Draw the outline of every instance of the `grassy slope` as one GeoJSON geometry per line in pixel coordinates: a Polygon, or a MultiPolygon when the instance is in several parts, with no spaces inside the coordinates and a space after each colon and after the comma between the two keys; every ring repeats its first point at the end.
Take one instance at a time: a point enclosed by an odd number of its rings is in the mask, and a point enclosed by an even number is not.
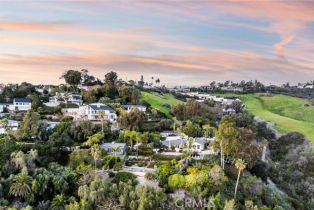
{"type": "Polygon", "coordinates": [[[268,121],[274,122],[278,131],[284,133],[286,132],[297,131],[304,134],[307,138],[314,142],[314,107],[312,106],[307,107],[303,104],[310,104],[307,100],[294,97],[287,96],[281,95],[271,96],[273,97],[258,95],[260,94],[249,94],[239,96],[247,106],[248,111],[257,116],[268,121]]]}
{"type": "Polygon", "coordinates": [[[183,102],[177,99],[171,94],[167,94],[159,95],[157,92],[155,96],[154,94],[143,91],[141,93],[141,100],[143,100],[150,104],[151,106],[160,112],[161,112],[167,115],[168,116],[170,116],[170,108],[163,106],[165,104],[169,104],[170,106],[178,104],[183,102]]]}

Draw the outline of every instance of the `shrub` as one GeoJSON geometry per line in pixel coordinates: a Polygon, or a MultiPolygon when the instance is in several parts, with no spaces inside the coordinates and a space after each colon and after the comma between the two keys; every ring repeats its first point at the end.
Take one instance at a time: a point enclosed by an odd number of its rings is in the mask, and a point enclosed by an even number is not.
{"type": "Polygon", "coordinates": [[[145,174],[144,177],[148,180],[157,180],[158,178],[156,174],[154,173],[149,172],[145,174]]]}
{"type": "Polygon", "coordinates": [[[114,171],[118,171],[122,170],[123,166],[122,162],[118,162],[114,164],[113,169],[114,171]]]}
{"type": "Polygon", "coordinates": [[[184,188],[185,184],[185,177],[183,175],[177,174],[173,174],[175,175],[171,175],[168,179],[168,186],[173,189],[184,188]]]}
{"type": "Polygon", "coordinates": [[[120,172],[116,173],[116,174],[113,180],[114,183],[126,182],[131,181],[134,185],[136,182],[136,175],[133,174],[128,172],[120,172]]]}

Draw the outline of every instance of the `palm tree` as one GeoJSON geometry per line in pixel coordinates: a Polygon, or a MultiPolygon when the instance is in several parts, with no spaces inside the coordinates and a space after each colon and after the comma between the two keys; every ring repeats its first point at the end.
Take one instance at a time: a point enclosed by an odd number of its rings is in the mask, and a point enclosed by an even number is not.
{"type": "Polygon", "coordinates": [[[66,104],[66,108],[68,108],[68,106],[69,94],[68,93],[64,93],[63,98],[66,104]]]}
{"type": "Polygon", "coordinates": [[[9,194],[20,198],[27,199],[31,198],[32,190],[31,191],[32,178],[25,173],[20,173],[14,177],[13,182],[10,187],[9,192],[9,194]]]}
{"type": "Polygon", "coordinates": [[[237,159],[235,165],[238,170],[238,175],[235,188],[234,197],[235,199],[236,197],[236,195],[239,181],[241,173],[246,167],[246,165],[245,161],[241,159],[237,159]]]}
{"type": "Polygon", "coordinates": [[[155,82],[156,82],[156,86],[158,84],[160,84],[160,79],[158,77],[155,82]]]}
{"type": "Polygon", "coordinates": [[[99,110],[98,114],[102,125],[102,134],[104,134],[104,125],[105,111],[103,110],[99,110]]]}
{"type": "Polygon", "coordinates": [[[50,209],[53,210],[64,210],[65,208],[65,206],[67,202],[66,196],[62,194],[58,195],[57,195],[53,198],[52,203],[50,209]]]}
{"type": "Polygon", "coordinates": [[[94,168],[95,178],[96,176],[96,168],[97,160],[100,156],[100,149],[99,145],[96,144],[92,146],[91,149],[91,154],[94,160],[94,168]]]}
{"type": "Polygon", "coordinates": [[[120,152],[121,152],[121,148],[119,147],[113,147],[111,148],[114,153],[115,159],[115,164],[117,161],[117,153],[120,152]]]}
{"type": "Polygon", "coordinates": [[[204,138],[205,136],[206,140],[208,138],[210,133],[211,133],[211,134],[216,132],[218,130],[214,127],[212,127],[208,124],[202,126],[203,130],[205,130],[204,138]]]}
{"type": "Polygon", "coordinates": [[[13,152],[11,155],[11,160],[14,164],[16,169],[21,169],[26,167],[26,158],[25,154],[21,151],[17,152],[13,152]]]}
{"type": "Polygon", "coordinates": [[[138,159],[139,147],[139,142],[141,141],[142,137],[141,133],[138,132],[135,138],[137,143],[137,148],[136,146],[137,151],[136,155],[138,159]]]}

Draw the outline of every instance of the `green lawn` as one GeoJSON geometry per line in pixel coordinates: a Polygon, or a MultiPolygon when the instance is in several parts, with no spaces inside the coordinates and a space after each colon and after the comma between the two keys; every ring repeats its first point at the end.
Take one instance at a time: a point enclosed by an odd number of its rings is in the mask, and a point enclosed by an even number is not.
{"type": "Polygon", "coordinates": [[[181,103],[185,103],[184,102],[177,99],[171,94],[161,94],[154,92],[150,93],[143,91],[141,93],[141,100],[145,101],[149,104],[155,109],[169,117],[170,116],[171,106],[174,105],[181,103]]]}
{"type": "Polygon", "coordinates": [[[239,98],[246,104],[248,111],[254,115],[259,117],[265,120],[275,123],[276,128],[279,132],[284,133],[294,131],[300,132],[313,142],[314,142],[314,106],[310,105],[311,103],[307,100],[299,98],[282,95],[267,96],[260,94],[249,94],[245,95],[238,95],[239,98]],[[309,104],[310,106],[306,106],[306,104],[309,104]]]}

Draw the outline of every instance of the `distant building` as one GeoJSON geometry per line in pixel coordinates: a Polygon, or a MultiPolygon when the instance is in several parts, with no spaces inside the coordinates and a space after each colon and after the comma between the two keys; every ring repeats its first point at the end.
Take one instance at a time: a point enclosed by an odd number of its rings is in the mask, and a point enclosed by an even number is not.
{"type": "Polygon", "coordinates": [[[232,108],[226,108],[228,109],[223,109],[222,111],[224,115],[235,115],[236,114],[236,110],[232,108]]]}
{"type": "Polygon", "coordinates": [[[77,105],[80,106],[83,104],[83,100],[81,95],[77,93],[71,93],[67,95],[67,99],[65,93],[62,93],[58,94],[57,92],[56,96],[50,97],[49,98],[49,102],[47,103],[43,103],[47,106],[52,107],[58,106],[61,103],[65,103],[67,100],[67,103],[72,103],[77,105]]]}
{"type": "Polygon", "coordinates": [[[95,103],[87,105],[85,110],[85,114],[89,120],[100,120],[100,116],[99,114],[100,110],[103,110],[105,114],[104,119],[104,120],[108,120],[112,122],[115,121],[116,121],[117,117],[115,110],[114,110],[110,107],[104,104],[100,103],[95,103]]]}
{"type": "Polygon", "coordinates": [[[225,87],[221,87],[221,90],[231,92],[243,92],[243,88],[241,87],[236,87],[229,86],[225,87]]]}
{"type": "MultiPolygon", "coordinates": [[[[182,148],[188,148],[189,146],[189,140],[187,136],[167,136],[166,139],[161,143],[168,148],[170,151],[173,147],[176,151],[178,151],[182,148]]],[[[200,138],[194,138],[190,149],[193,151],[200,152],[204,150],[205,149],[206,139],[202,137],[198,137],[200,138]]]]}
{"type": "Polygon", "coordinates": [[[146,106],[138,105],[122,105],[121,107],[128,112],[129,112],[134,109],[138,109],[139,111],[146,112],[147,107],[146,106]]]}
{"type": "Polygon", "coordinates": [[[9,120],[8,121],[6,126],[0,124],[0,134],[4,134],[8,132],[6,131],[16,131],[18,128],[20,123],[19,121],[9,120]]]}
{"type": "Polygon", "coordinates": [[[9,111],[11,105],[11,109],[13,107],[12,104],[8,103],[0,103],[0,113],[9,111]]]}
{"type": "Polygon", "coordinates": [[[99,147],[104,150],[110,154],[114,154],[118,156],[122,156],[126,154],[127,149],[127,145],[124,143],[120,143],[113,142],[109,143],[104,143],[99,147]]]}
{"type": "Polygon", "coordinates": [[[5,86],[1,84],[0,85],[0,93],[1,95],[4,90],[5,86]]]}
{"type": "Polygon", "coordinates": [[[9,105],[7,108],[11,111],[27,111],[31,109],[32,102],[31,99],[25,98],[14,98],[13,103],[14,104],[9,105]]]}

